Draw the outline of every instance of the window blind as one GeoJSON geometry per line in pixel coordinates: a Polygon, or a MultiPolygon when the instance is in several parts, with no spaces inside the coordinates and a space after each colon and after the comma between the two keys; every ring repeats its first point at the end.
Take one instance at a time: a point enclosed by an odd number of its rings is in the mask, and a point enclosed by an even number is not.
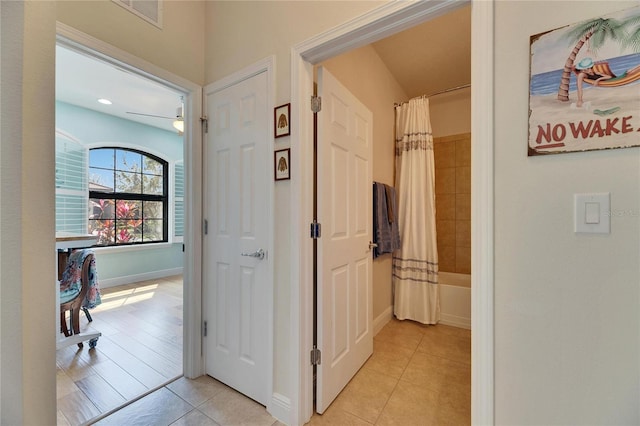
{"type": "Polygon", "coordinates": [[[87,220],[88,216],[87,205],[88,188],[87,181],[87,149],[80,143],[72,140],[60,134],[56,134],[55,149],[56,168],[55,166],[56,231],[87,233],[87,220]]]}
{"type": "Polygon", "coordinates": [[[174,169],[174,235],[179,241],[184,235],[184,162],[176,162],[174,169]]]}

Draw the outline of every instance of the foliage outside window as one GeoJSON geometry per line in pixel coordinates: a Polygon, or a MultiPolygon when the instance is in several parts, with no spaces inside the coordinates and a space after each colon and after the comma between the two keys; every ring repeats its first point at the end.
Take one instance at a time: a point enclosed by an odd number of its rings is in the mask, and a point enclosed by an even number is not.
{"type": "Polygon", "coordinates": [[[89,232],[98,237],[97,245],[104,246],[139,244],[168,241],[168,167],[166,162],[150,154],[135,150],[122,148],[96,148],[89,151],[89,232]]]}

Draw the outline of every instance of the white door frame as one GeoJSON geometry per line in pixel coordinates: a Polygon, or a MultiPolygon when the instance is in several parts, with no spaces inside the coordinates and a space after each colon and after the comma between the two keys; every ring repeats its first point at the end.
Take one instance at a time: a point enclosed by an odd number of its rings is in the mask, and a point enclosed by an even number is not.
{"type": "MultiPolygon", "coordinates": [[[[313,178],[313,118],[308,104],[313,88],[313,65],[341,53],[373,42],[466,5],[467,1],[390,2],[342,25],[313,37],[292,47],[291,60],[291,81],[292,117],[297,118],[298,124],[292,126],[292,140],[299,141],[291,147],[293,174],[300,177],[291,181],[291,253],[297,253],[297,257],[291,259],[291,358],[293,366],[291,374],[291,424],[303,424],[310,419],[313,409],[313,380],[309,357],[313,345],[312,288],[313,276],[312,241],[308,235],[308,224],[312,222],[313,178]]],[[[472,5],[472,83],[471,87],[472,99],[472,317],[472,424],[494,424],[494,362],[493,275],[494,271],[493,234],[493,170],[493,86],[493,0],[473,0],[472,5]]]]}
{"type": "Polygon", "coordinates": [[[183,301],[184,307],[183,330],[183,373],[185,377],[194,378],[203,374],[204,368],[202,357],[202,339],[201,335],[202,311],[201,301],[202,291],[202,237],[201,233],[202,213],[201,191],[202,187],[202,134],[200,118],[202,113],[202,87],[142,59],[57,21],[57,43],[66,46],[124,69],[132,73],[154,81],[184,93],[186,123],[184,134],[184,159],[186,192],[185,197],[185,215],[186,219],[184,235],[185,247],[183,270],[183,301]]]}

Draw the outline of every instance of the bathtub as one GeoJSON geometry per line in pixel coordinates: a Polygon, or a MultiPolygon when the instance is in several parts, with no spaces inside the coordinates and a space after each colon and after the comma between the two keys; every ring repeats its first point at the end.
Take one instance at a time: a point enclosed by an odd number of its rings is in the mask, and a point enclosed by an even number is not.
{"type": "Polygon", "coordinates": [[[440,324],[448,325],[467,329],[471,329],[471,275],[467,274],[444,272],[439,272],[440,296],[441,317],[440,324]]]}

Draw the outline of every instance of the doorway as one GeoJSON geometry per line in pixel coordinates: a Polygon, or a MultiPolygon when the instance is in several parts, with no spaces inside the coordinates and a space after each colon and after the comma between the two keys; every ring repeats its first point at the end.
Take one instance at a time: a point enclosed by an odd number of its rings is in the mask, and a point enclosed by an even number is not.
{"type": "MultiPolygon", "coordinates": [[[[481,391],[493,387],[492,254],[493,215],[491,210],[493,187],[491,107],[493,86],[490,77],[493,73],[491,59],[493,42],[491,32],[493,21],[491,4],[474,3],[472,11],[472,38],[474,45],[472,52],[472,133],[474,137],[472,183],[473,198],[472,203],[472,221],[474,225],[472,240],[472,275],[474,280],[472,298],[472,326],[476,337],[472,344],[472,391],[472,422],[491,423],[493,418],[493,393],[481,391]]],[[[409,6],[390,5],[376,9],[377,13],[355,20],[340,31],[324,33],[294,47],[292,99],[297,100],[300,121],[298,125],[300,145],[297,153],[301,159],[298,173],[302,177],[299,191],[292,194],[294,213],[301,226],[306,226],[305,218],[313,216],[304,202],[312,191],[311,160],[313,154],[310,150],[313,125],[307,109],[307,99],[312,95],[313,65],[337,54],[365,44],[432,18],[467,3],[443,7],[422,3],[409,6]]],[[[310,311],[309,292],[303,285],[293,290],[292,315],[298,315],[300,327],[297,340],[293,345],[297,359],[304,360],[312,346],[311,340],[313,324],[305,313],[310,311]]],[[[299,384],[296,414],[300,422],[307,421],[312,411],[312,380],[310,368],[301,361],[298,372],[299,384]]],[[[293,267],[292,272],[296,282],[310,282],[313,265],[308,261],[312,248],[301,227],[301,238],[293,244],[292,251],[301,253],[301,264],[293,267]]]]}
{"type": "MultiPolygon", "coordinates": [[[[124,75],[134,76],[148,86],[155,87],[173,95],[165,120],[169,125],[179,117],[185,127],[180,136],[181,144],[178,149],[181,159],[172,158],[170,154],[163,154],[169,157],[169,192],[170,230],[166,235],[167,242],[157,245],[158,249],[164,248],[170,250],[165,255],[175,258],[179,256],[182,260],[180,268],[166,268],[158,274],[131,272],[127,274],[134,282],[149,278],[172,281],[170,293],[175,294],[178,288],[185,307],[184,312],[175,319],[175,325],[179,328],[182,342],[180,352],[172,355],[181,367],[178,373],[190,378],[201,375],[202,363],[200,353],[200,304],[195,302],[200,300],[200,250],[195,249],[199,247],[201,236],[194,229],[201,219],[199,199],[196,195],[201,193],[201,165],[199,161],[201,149],[201,87],[165,71],[114,47],[98,41],[89,36],[63,24],[57,23],[57,45],[67,50],[124,75]],[[184,192],[179,197],[174,191],[179,185],[173,178],[182,170],[184,192]],[[175,281],[175,271],[182,271],[182,278],[175,281]],[[176,216],[181,208],[183,217],[182,221],[176,216]],[[172,276],[168,279],[161,278],[168,273],[172,276]],[[181,232],[173,232],[179,227],[181,232]]],[[[133,133],[140,125],[131,122],[127,129],[133,133]]],[[[107,280],[107,284],[123,284],[117,279],[107,280]]],[[[155,155],[160,149],[152,146],[148,150],[155,155]]],[[[70,134],[77,130],[71,119],[67,123],[73,128],[70,134]]],[[[108,142],[113,142],[112,133],[104,139],[108,142]]],[[[69,109],[80,110],[77,106],[68,104],[69,109]]],[[[152,292],[148,291],[140,297],[148,297],[152,292]]],[[[101,326],[96,323],[93,327],[99,331],[101,326]]],[[[94,351],[100,351],[100,341],[94,351]]],[[[149,248],[141,246],[141,253],[149,248]]],[[[141,112],[140,117],[147,111],[132,111],[141,112]]],[[[177,130],[167,130],[168,134],[177,130]]],[[[88,115],[94,112],[85,111],[88,115]]],[[[126,255],[131,256],[135,251],[126,255]]]]}

